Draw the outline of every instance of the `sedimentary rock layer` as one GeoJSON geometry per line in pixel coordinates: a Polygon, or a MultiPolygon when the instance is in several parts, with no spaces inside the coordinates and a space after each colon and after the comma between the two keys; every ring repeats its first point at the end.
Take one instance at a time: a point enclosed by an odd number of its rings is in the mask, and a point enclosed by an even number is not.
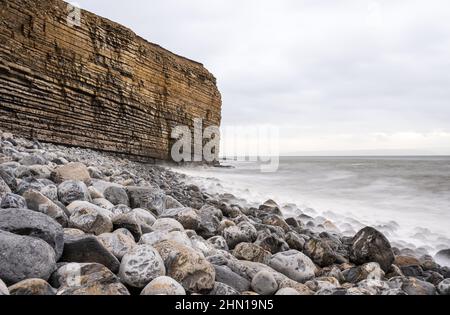
{"type": "Polygon", "coordinates": [[[221,97],[216,85],[216,79],[201,64],[174,54],[141,38],[127,28],[86,11],[81,11],[81,25],[77,26],[67,22],[70,10],[66,2],[58,0],[0,0],[0,124],[2,128],[26,137],[48,142],[91,148],[146,159],[169,159],[171,142],[170,135],[171,129],[178,124],[192,126],[194,118],[202,118],[205,126],[221,124],[221,97]]]}

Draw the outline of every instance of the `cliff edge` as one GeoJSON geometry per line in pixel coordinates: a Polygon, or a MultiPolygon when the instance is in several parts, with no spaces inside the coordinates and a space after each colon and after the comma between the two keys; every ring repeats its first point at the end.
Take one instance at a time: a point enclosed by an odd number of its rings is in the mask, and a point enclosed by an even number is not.
{"type": "Polygon", "coordinates": [[[31,139],[122,154],[135,159],[170,159],[171,129],[178,125],[192,126],[195,118],[203,119],[204,127],[221,124],[221,96],[216,84],[216,79],[201,64],[174,54],[157,45],[148,42],[125,27],[86,11],[82,10],[79,26],[68,23],[69,5],[61,0],[32,1],[28,0],[0,0],[0,124],[3,129],[31,139]]]}

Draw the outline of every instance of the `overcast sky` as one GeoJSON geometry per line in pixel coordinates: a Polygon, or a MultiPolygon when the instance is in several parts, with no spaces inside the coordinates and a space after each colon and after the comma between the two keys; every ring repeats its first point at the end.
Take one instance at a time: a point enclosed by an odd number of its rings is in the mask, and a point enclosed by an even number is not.
{"type": "Polygon", "coordinates": [[[281,153],[377,154],[450,154],[450,1],[445,0],[235,0],[77,0],[81,7],[130,27],[139,35],[176,53],[201,62],[216,76],[223,96],[223,126],[267,124],[280,127],[281,153]]]}

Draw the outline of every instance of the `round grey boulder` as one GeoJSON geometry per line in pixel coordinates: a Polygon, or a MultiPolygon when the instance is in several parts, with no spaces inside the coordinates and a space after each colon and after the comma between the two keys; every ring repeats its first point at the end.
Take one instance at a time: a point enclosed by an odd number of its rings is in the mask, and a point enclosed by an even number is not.
{"type": "Polygon", "coordinates": [[[181,296],[186,295],[186,292],[182,285],[173,279],[164,275],[153,280],[145,287],[141,293],[141,295],[147,295],[151,296],[160,295],[164,295],[181,296]]]}
{"type": "Polygon", "coordinates": [[[21,236],[0,230],[0,277],[8,286],[30,278],[39,278],[44,280],[48,280],[53,271],[56,269],[56,264],[55,253],[52,247],[42,240],[37,238],[26,236],[21,236]]]}
{"type": "Polygon", "coordinates": [[[293,280],[298,282],[303,283],[311,279],[315,276],[316,267],[309,257],[308,257],[302,253],[295,250],[290,250],[290,251],[274,254],[269,260],[269,266],[293,280]]]}
{"type": "Polygon", "coordinates": [[[445,279],[439,283],[437,287],[438,291],[441,295],[450,295],[450,279],[445,279]]]}
{"type": "Polygon", "coordinates": [[[1,201],[0,206],[1,209],[22,208],[27,208],[27,204],[25,199],[21,196],[15,194],[9,193],[8,193],[2,198],[0,198],[1,201]]]}
{"type": "Polygon", "coordinates": [[[253,278],[251,284],[252,287],[255,292],[261,295],[273,295],[278,289],[278,285],[276,280],[272,273],[267,271],[259,271],[253,278]]]}
{"type": "Polygon", "coordinates": [[[114,205],[124,205],[129,206],[130,204],[127,192],[124,188],[116,186],[109,186],[104,190],[103,194],[105,198],[106,199],[114,205]]]}
{"type": "Polygon", "coordinates": [[[138,245],[123,257],[119,273],[120,279],[125,283],[136,288],[143,288],[153,280],[161,276],[164,276],[166,272],[164,262],[156,249],[149,245],[138,245]]]}
{"type": "Polygon", "coordinates": [[[75,201],[86,201],[90,202],[91,200],[90,194],[88,189],[85,183],[80,181],[75,181],[69,180],[71,181],[66,181],[62,183],[58,186],[58,195],[59,199],[64,205],[68,205],[75,201]]]}

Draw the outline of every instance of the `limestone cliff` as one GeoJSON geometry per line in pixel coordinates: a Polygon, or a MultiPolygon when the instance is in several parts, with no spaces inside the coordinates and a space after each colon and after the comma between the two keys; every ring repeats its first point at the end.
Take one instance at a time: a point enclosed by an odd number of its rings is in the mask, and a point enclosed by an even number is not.
{"type": "Polygon", "coordinates": [[[0,0],[0,128],[26,137],[48,142],[77,146],[124,154],[138,158],[170,159],[171,129],[178,124],[192,126],[194,118],[203,118],[205,126],[221,124],[221,97],[216,85],[216,79],[201,64],[174,54],[141,38],[127,28],[86,11],[82,11],[80,27],[67,24],[68,4],[59,0],[0,0]]]}

